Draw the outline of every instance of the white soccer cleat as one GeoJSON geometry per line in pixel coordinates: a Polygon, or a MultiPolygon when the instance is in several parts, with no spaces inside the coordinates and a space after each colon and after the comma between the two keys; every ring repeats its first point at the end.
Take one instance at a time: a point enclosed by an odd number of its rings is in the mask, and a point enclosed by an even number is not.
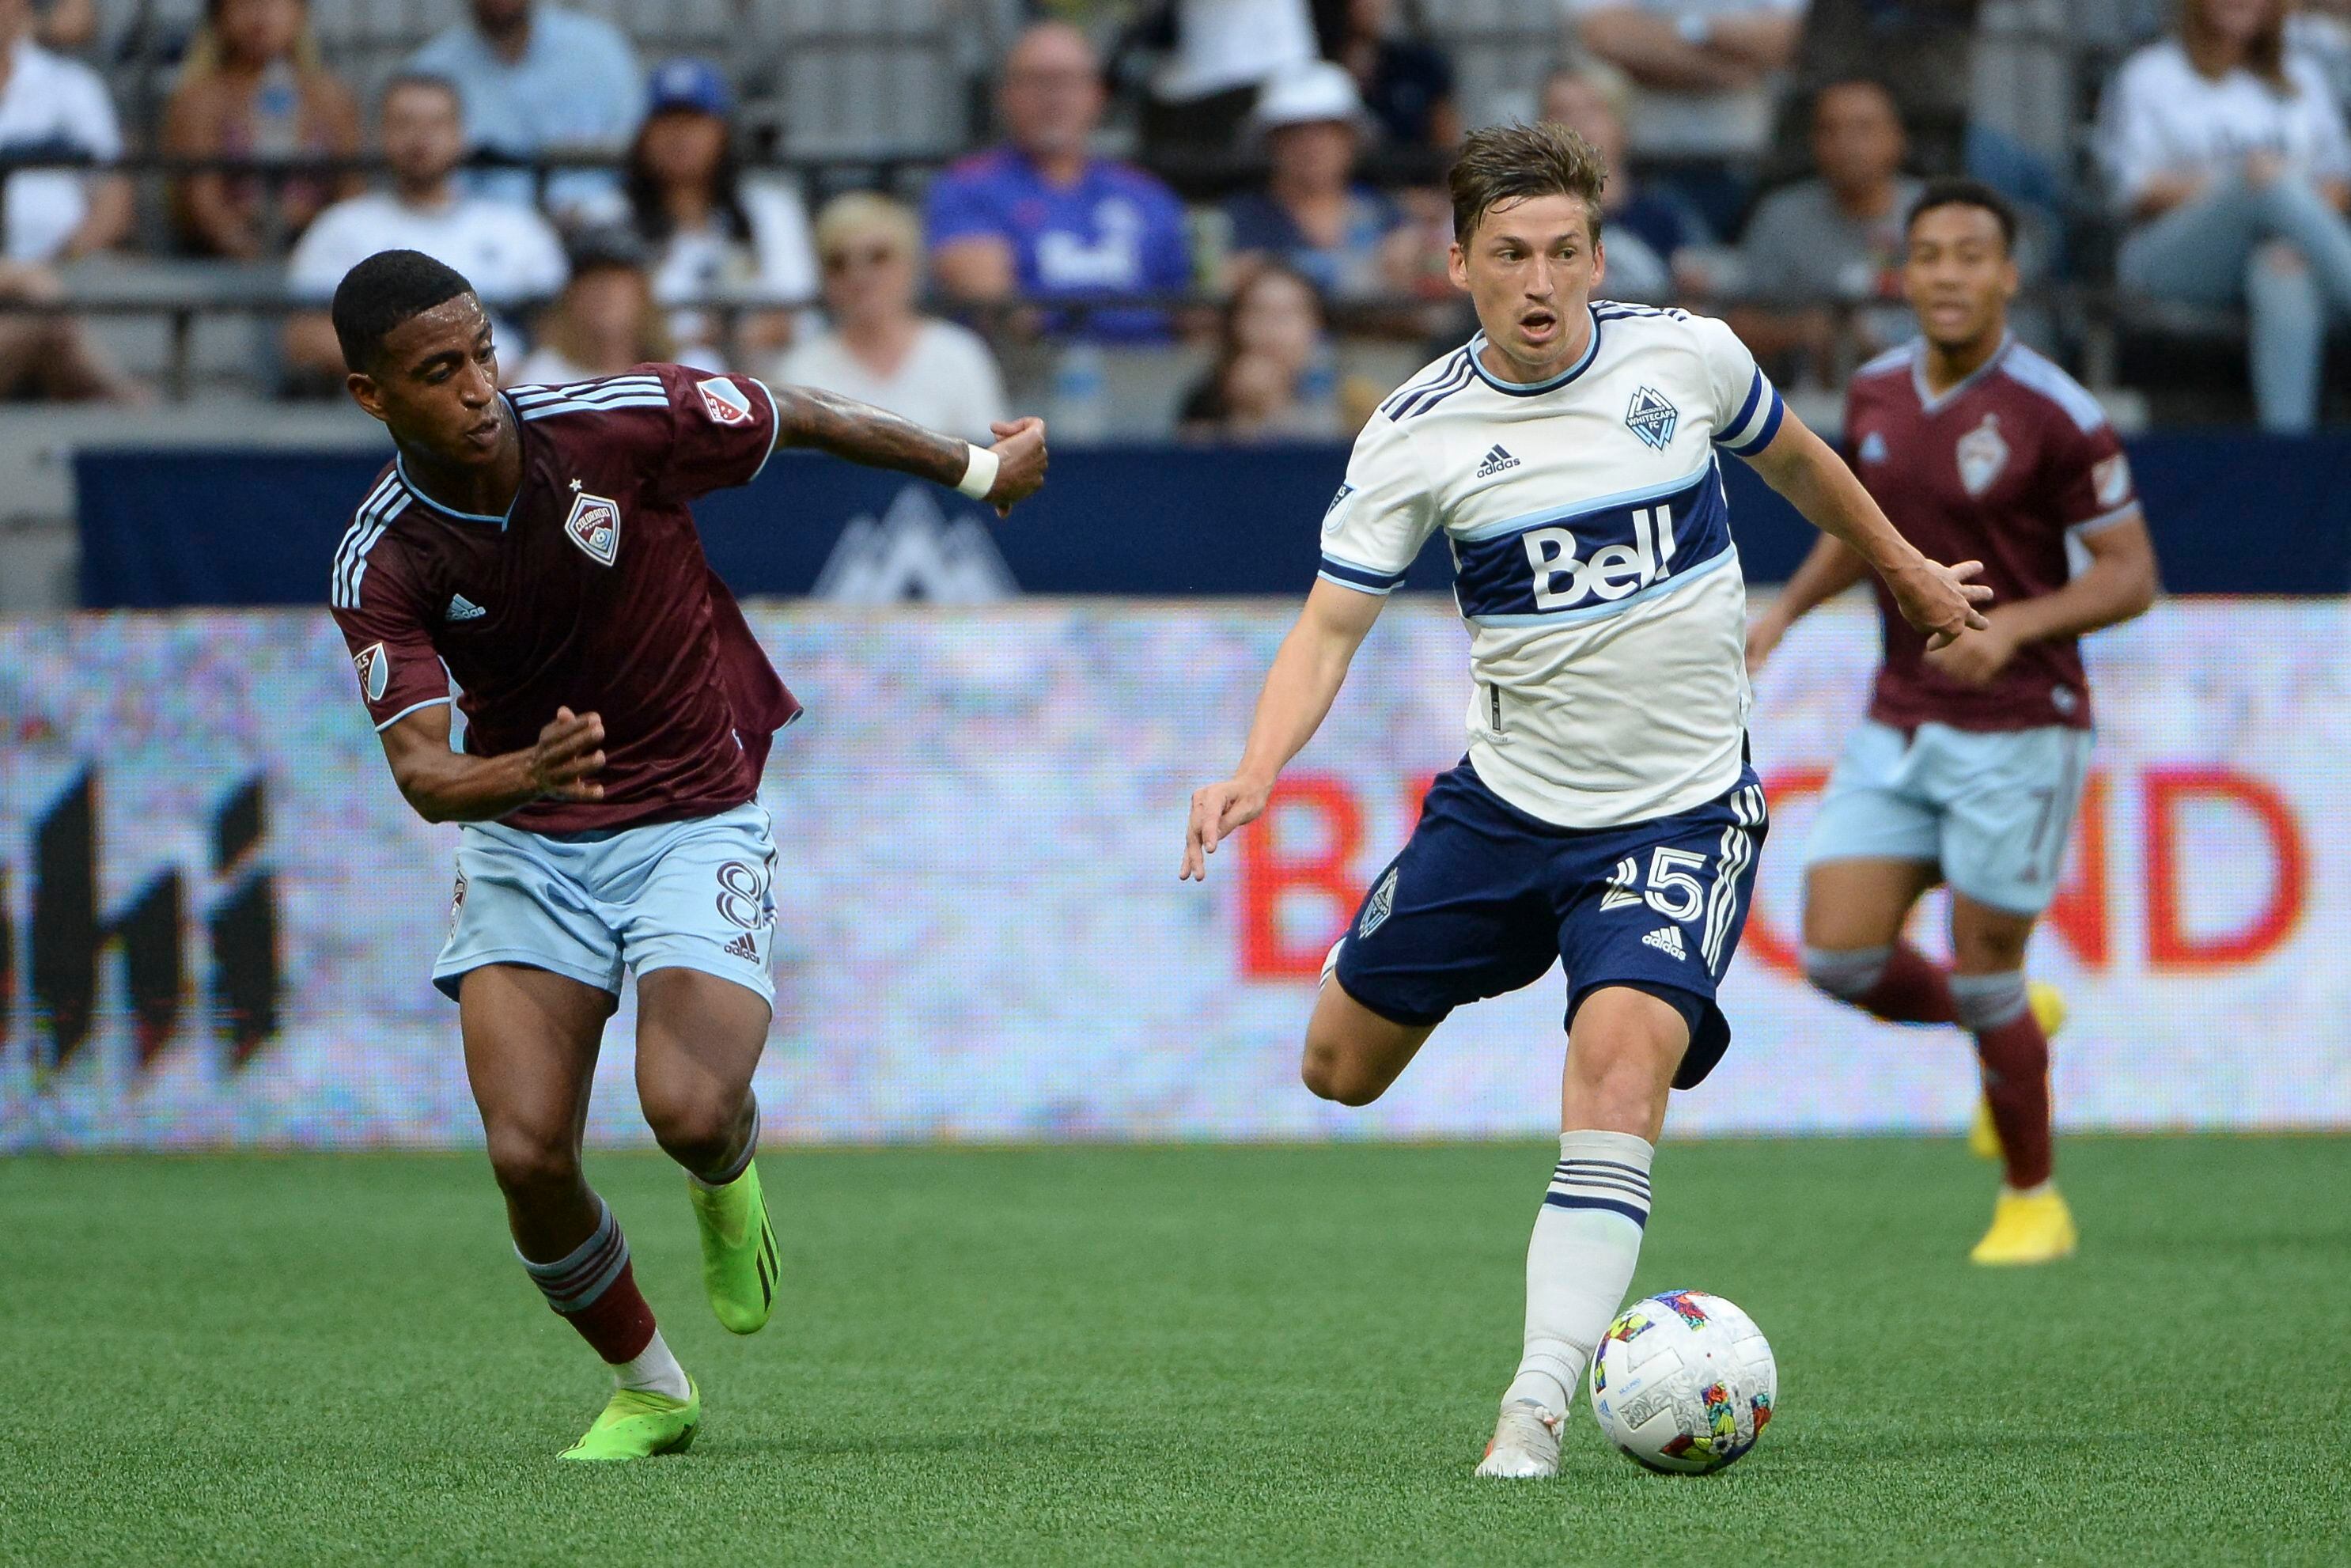
{"type": "Polygon", "coordinates": [[[1494,1435],[1474,1473],[1479,1477],[1515,1479],[1550,1478],[1557,1474],[1564,1417],[1531,1400],[1518,1400],[1502,1406],[1494,1435]]]}

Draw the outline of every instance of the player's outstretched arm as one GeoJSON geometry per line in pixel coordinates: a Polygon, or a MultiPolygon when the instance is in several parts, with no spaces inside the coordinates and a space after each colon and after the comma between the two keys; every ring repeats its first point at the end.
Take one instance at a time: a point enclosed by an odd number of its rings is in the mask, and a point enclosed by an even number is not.
{"type": "Polygon", "coordinates": [[[1363,592],[1318,580],[1294,625],[1285,637],[1267,676],[1239,766],[1232,777],[1195,790],[1179,878],[1205,880],[1207,860],[1222,839],[1263,814],[1279,771],[1307,744],[1329,711],[1353,656],[1384,604],[1384,596],[1363,592]]]}
{"type": "Polygon", "coordinates": [[[1791,412],[1770,444],[1748,461],[1814,526],[1855,551],[1886,583],[1907,622],[1928,636],[1929,649],[1949,645],[1965,631],[1984,629],[1989,624],[1978,606],[1992,597],[1990,587],[1967,581],[1982,569],[1977,560],[1948,565],[1928,560],[1900,535],[1842,459],[1791,412]]]}
{"type": "Polygon", "coordinates": [[[603,787],[591,777],[605,765],[603,724],[596,714],[577,715],[560,706],[533,747],[488,758],[465,756],[450,749],[450,707],[441,703],[409,714],[380,733],[396,783],[413,808],[428,821],[491,821],[539,798],[583,802],[601,799],[603,787]]]}
{"type": "Polygon", "coordinates": [[[1048,462],[1044,422],[1034,417],[992,423],[996,443],[987,449],[930,430],[886,411],[820,389],[802,386],[773,386],[778,416],[777,446],[818,449],[862,465],[912,474],[993,504],[1000,517],[1042,486],[1048,462]]]}
{"type": "Polygon", "coordinates": [[[1854,549],[1841,540],[1824,534],[1818,539],[1801,566],[1767,607],[1750,619],[1745,657],[1750,673],[1760,670],[1793,624],[1818,605],[1845,591],[1868,575],[1868,563],[1854,549]]]}

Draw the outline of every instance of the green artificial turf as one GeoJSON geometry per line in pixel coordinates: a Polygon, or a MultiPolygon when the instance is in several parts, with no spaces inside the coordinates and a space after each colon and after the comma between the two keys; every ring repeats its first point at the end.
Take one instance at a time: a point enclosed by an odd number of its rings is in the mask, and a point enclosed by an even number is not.
{"type": "Polygon", "coordinates": [[[681,1177],[654,1156],[599,1156],[590,1170],[630,1228],[640,1279],[707,1396],[706,1427],[691,1455],[599,1470],[552,1462],[600,1405],[604,1376],[516,1268],[477,1156],[0,1160],[0,1562],[761,1563],[2170,1563],[2350,1562],[2351,1139],[2073,1139],[2062,1172],[2086,1238],[2078,1260],[2038,1271],[1986,1272],[1962,1260],[1988,1214],[1992,1175],[1948,1142],[1831,1141],[1668,1145],[1637,1291],[1690,1283],[1736,1299],[1771,1337],[1782,1368],[1779,1415],[1752,1455],[1714,1479],[1653,1477],[1611,1452],[1579,1406],[1556,1483],[1479,1483],[1469,1474],[1518,1351],[1522,1248],[1553,1153],[1543,1146],[1105,1149],[779,1154],[762,1160],[787,1267],[776,1322],[757,1339],[730,1340],[702,1304],[681,1177]]]}

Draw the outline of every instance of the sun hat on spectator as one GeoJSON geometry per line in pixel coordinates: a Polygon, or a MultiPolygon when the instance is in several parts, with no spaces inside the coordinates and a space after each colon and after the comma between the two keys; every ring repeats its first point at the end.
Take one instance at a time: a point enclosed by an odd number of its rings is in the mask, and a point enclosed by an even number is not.
{"type": "Polygon", "coordinates": [[[686,110],[725,119],[731,110],[731,93],[723,73],[706,60],[681,56],[662,62],[649,74],[649,115],[686,110]]]}
{"type": "Polygon", "coordinates": [[[1337,122],[1349,125],[1366,137],[1374,134],[1377,128],[1364,105],[1353,77],[1345,68],[1330,61],[1314,61],[1282,73],[1265,85],[1249,117],[1249,127],[1257,136],[1285,126],[1321,122],[1337,122]]]}

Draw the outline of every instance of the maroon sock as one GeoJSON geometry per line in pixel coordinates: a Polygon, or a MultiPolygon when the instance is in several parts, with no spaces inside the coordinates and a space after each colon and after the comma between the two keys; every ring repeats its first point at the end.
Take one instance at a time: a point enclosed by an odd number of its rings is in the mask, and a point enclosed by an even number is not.
{"type": "Polygon", "coordinates": [[[1975,1034],[1985,1093],[2003,1151],[2007,1186],[2022,1191],[2049,1180],[2053,1166],[2048,1042],[2029,1006],[2009,1021],[1975,1034]]]}
{"type": "Polygon", "coordinates": [[[1947,972],[1907,942],[1899,940],[1893,945],[1886,967],[1872,988],[1856,1000],[1858,1005],[1880,1019],[1899,1023],[1920,1024],[1949,1024],[1957,1019],[1947,972]]]}
{"type": "Polygon", "coordinates": [[[653,1312],[634,1282],[632,1264],[624,1262],[615,1279],[591,1303],[577,1311],[561,1313],[606,1363],[615,1364],[631,1361],[643,1353],[653,1339],[656,1327],[653,1312]]]}

